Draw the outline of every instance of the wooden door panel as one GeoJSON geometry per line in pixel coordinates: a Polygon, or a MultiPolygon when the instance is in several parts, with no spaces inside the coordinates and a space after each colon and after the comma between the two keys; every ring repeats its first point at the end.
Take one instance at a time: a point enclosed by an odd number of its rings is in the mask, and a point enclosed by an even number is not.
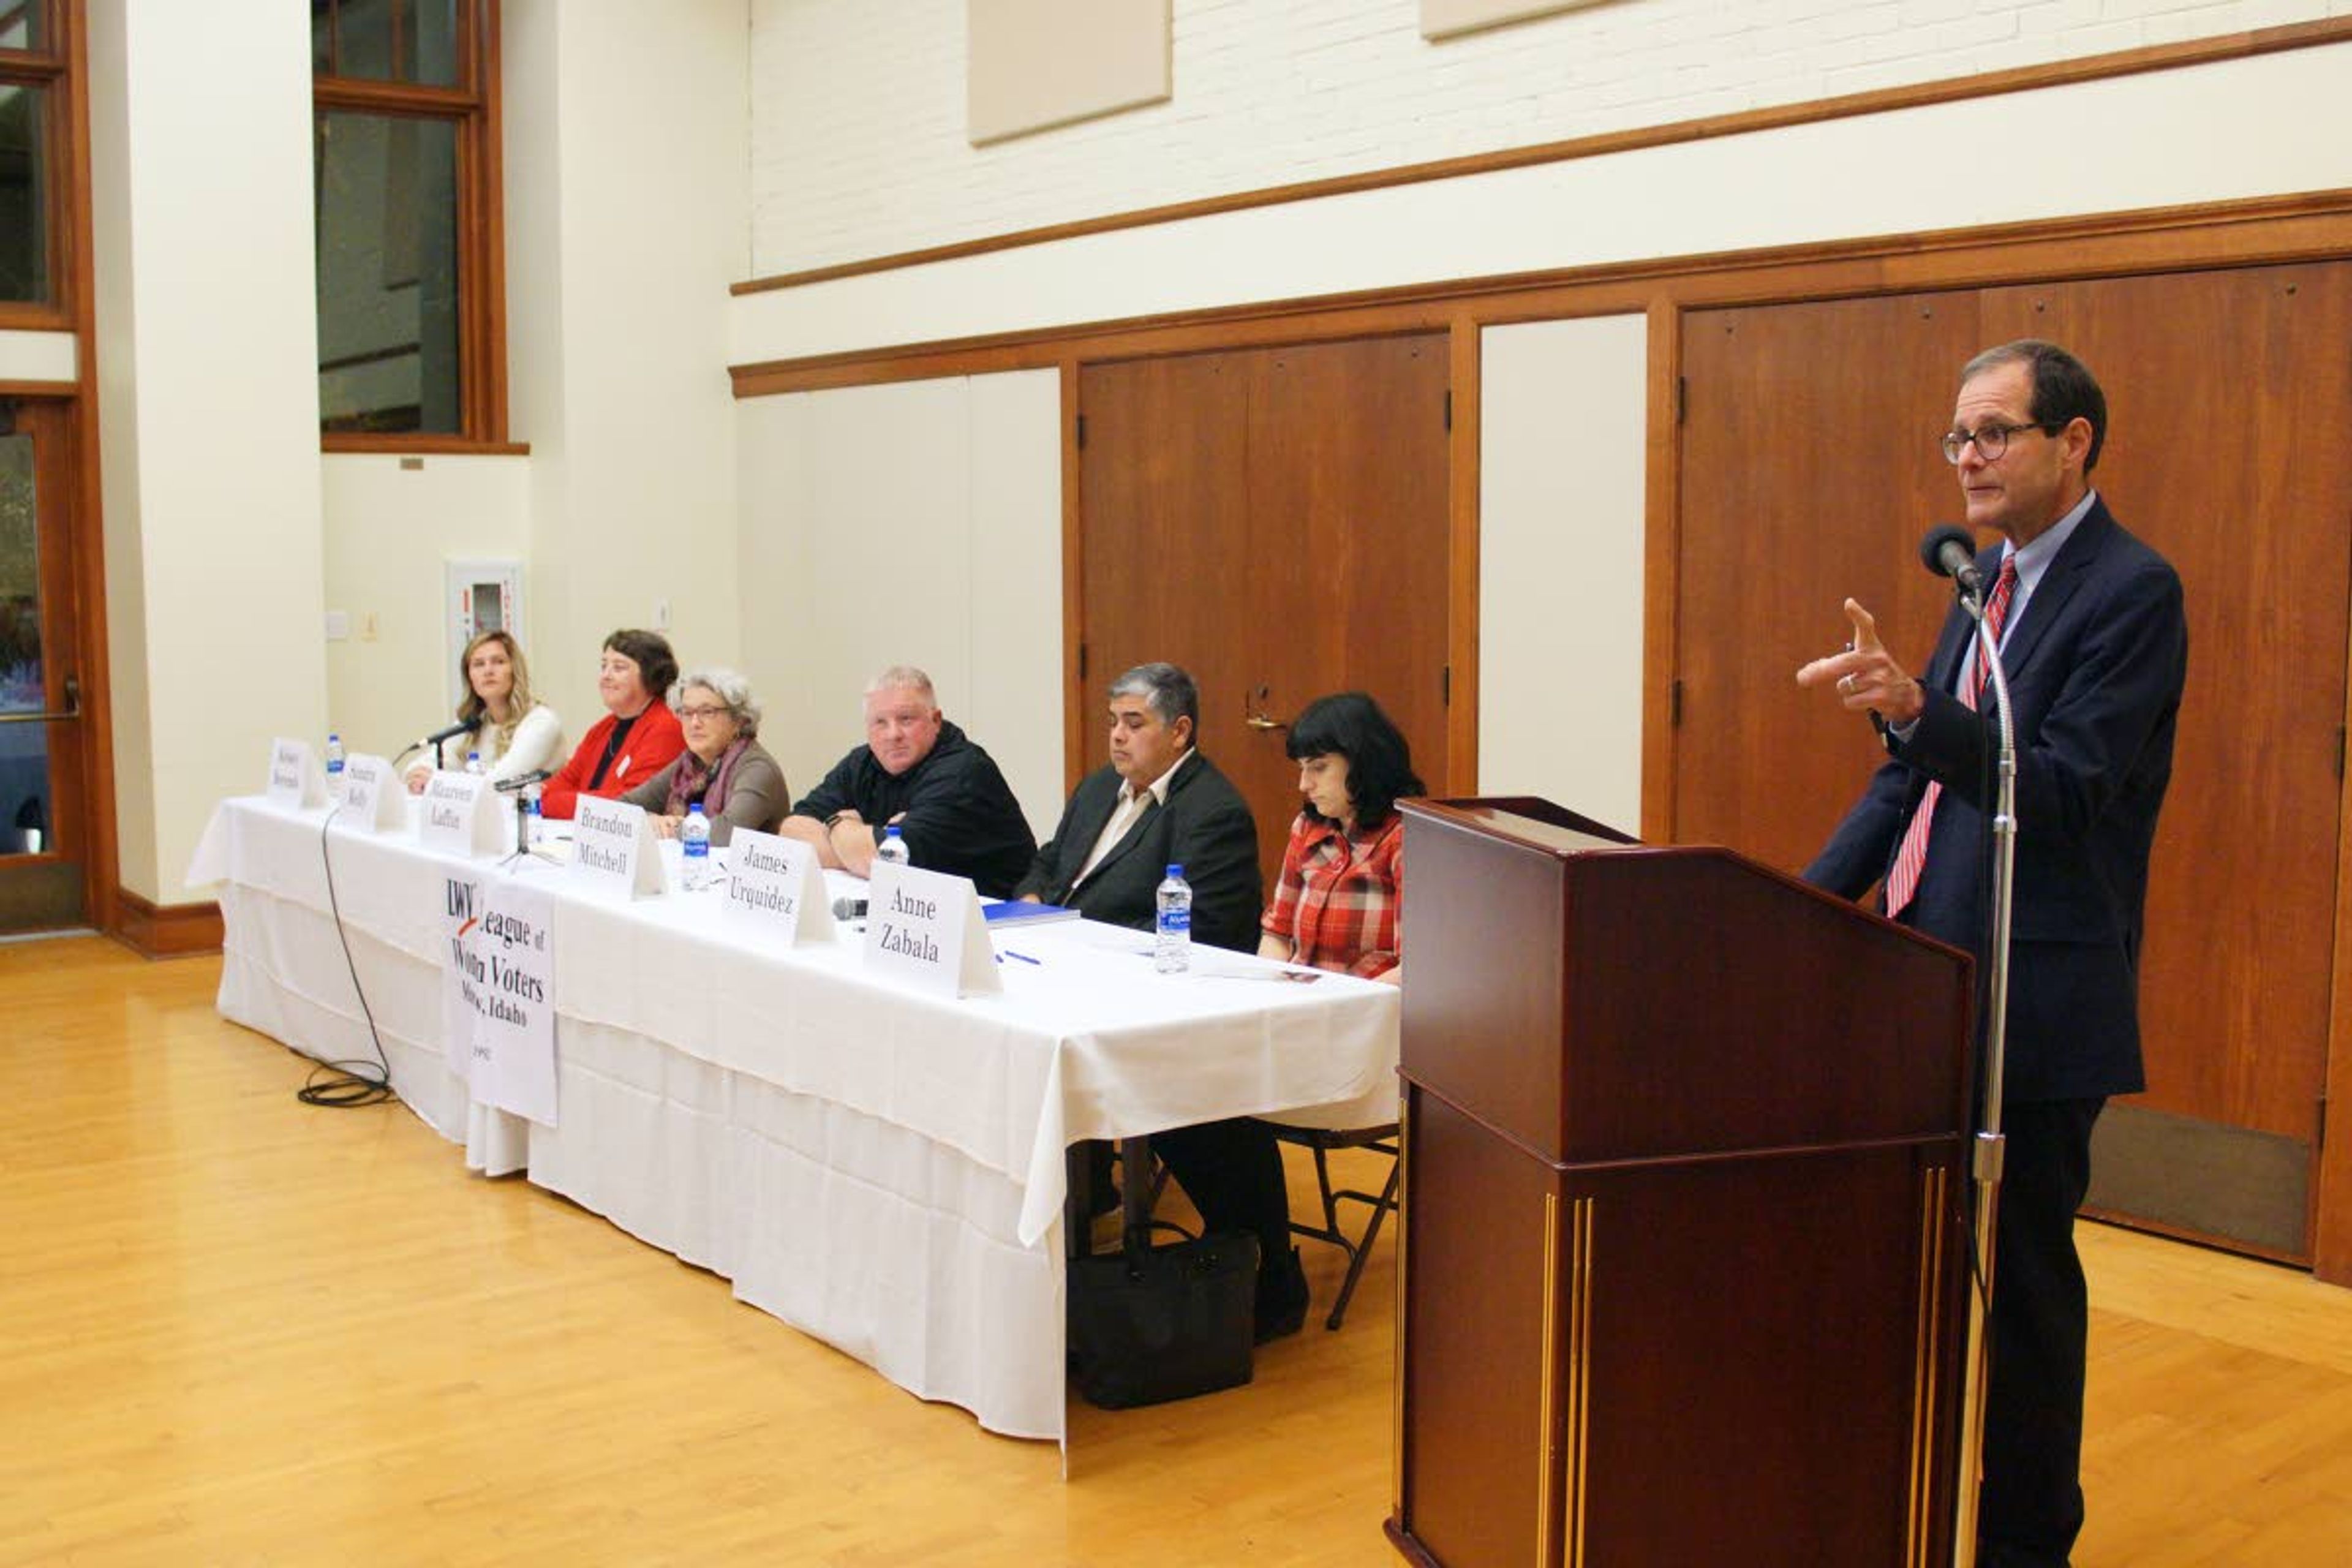
{"type": "Polygon", "coordinates": [[[1865,722],[1792,679],[1799,665],[1842,647],[1849,629],[1841,605],[1850,595],[1872,613],[1890,650],[1915,668],[1924,664],[1949,604],[1948,588],[1916,564],[1916,543],[1932,526],[1959,515],[1958,488],[1935,443],[1948,424],[1957,369],[1979,344],[1974,298],[1959,293],[1692,312],[1683,342],[1687,405],[1684,446],[1676,673],[1682,684],[1681,720],[1674,736],[1674,840],[1721,843],[1793,872],[1811,859],[1884,752],[1865,722]]]}
{"type": "Polygon", "coordinates": [[[1443,697],[1448,596],[1446,340],[1438,334],[1088,365],[1079,378],[1087,436],[1081,457],[1081,620],[1087,668],[1075,700],[1087,717],[1085,766],[1098,765],[1101,688],[1116,672],[1148,659],[1168,659],[1190,669],[1202,688],[1201,744],[1253,805],[1269,886],[1299,799],[1282,731],[1248,726],[1250,710],[1287,721],[1312,697],[1355,687],[1373,692],[1404,729],[1423,777],[1443,778],[1446,733],[1443,697]]]}
{"type": "Polygon", "coordinates": [[[1986,342],[2040,335],[2065,344],[2095,369],[2110,398],[2110,437],[2093,479],[2124,524],[2166,555],[2183,577],[2190,630],[2189,674],[2153,866],[2141,994],[2149,1108],[2313,1142],[2326,1050],[2338,806],[2337,731],[2345,702],[2348,563],[2342,524],[2352,483],[2352,267],[2333,263],[2068,283],[1985,292],[1986,342]]]}

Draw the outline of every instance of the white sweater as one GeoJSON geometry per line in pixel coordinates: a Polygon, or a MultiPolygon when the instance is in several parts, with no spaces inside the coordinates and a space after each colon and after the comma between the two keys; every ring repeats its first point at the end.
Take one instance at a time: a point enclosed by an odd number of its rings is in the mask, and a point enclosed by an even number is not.
{"type": "MultiPolygon", "coordinates": [[[[486,716],[472,734],[461,734],[440,743],[439,766],[447,771],[463,771],[468,751],[481,750],[487,774],[495,782],[534,771],[553,770],[562,759],[562,731],[560,719],[551,708],[543,704],[535,704],[516,727],[512,742],[503,752],[498,752],[499,730],[486,716]]],[[[411,773],[429,771],[435,763],[431,757],[420,756],[405,770],[411,773]]]]}

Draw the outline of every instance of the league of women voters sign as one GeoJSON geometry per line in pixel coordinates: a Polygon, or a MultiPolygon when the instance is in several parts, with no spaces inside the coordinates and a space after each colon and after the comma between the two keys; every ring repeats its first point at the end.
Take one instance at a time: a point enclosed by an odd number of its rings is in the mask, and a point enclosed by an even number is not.
{"type": "Polygon", "coordinates": [[[445,877],[444,1033],[447,1067],[467,1081],[469,1099],[551,1127],[557,1125],[551,901],[544,892],[515,879],[484,880],[454,874],[445,877]]]}

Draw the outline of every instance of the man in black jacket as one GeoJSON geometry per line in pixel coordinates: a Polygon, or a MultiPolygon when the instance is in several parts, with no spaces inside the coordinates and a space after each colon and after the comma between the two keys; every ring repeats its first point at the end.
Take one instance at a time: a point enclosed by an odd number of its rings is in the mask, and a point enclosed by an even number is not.
{"type": "Polygon", "coordinates": [[[1109,689],[1109,763],[1079,784],[1053,837],[1037,852],[1015,896],[1076,908],[1089,919],[1143,931],[1154,930],[1157,889],[1170,864],[1181,864],[1193,893],[1192,933],[1202,943],[1244,952],[1255,951],[1263,899],[1254,817],[1234,785],[1194,747],[1199,694],[1192,677],[1173,665],[1153,662],[1121,674],[1109,689]]]}
{"type": "Polygon", "coordinates": [[[941,714],[930,679],[920,669],[901,666],[886,670],[869,686],[863,700],[867,742],[846,755],[794,808],[778,831],[814,845],[824,866],[868,876],[877,841],[893,824],[898,827],[914,866],[969,878],[984,896],[1008,896],[1034,852],[1034,837],[993,759],[941,714]]]}

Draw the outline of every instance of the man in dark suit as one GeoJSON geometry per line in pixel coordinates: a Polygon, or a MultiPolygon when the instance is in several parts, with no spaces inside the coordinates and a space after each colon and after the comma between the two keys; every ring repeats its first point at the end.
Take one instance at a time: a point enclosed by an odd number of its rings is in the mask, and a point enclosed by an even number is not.
{"type": "Polygon", "coordinates": [[[1093,920],[1144,931],[1155,929],[1157,889],[1171,864],[1181,863],[1193,892],[1192,934],[1201,943],[1240,951],[1255,951],[1263,900],[1254,818],[1246,803],[1224,775],[1194,747],[1199,694],[1190,675],[1171,664],[1145,664],[1120,675],[1109,689],[1109,763],[1079,783],[1053,837],[1037,852],[1015,896],[1073,907],[1093,920]]]}
{"type": "MultiPolygon", "coordinates": [[[[2116,523],[2089,483],[2106,426],[2104,394],[2081,362],[2050,343],[2024,341],[1987,351],[1966,366],[1944,452],[1958,470],[1970,526],[2002,535],[1977,559],[2011,691],[2017,752],[2014,901],[2002,1117],[2007,1159],[1999,1199],[1979,1541],[1986,1565],[2064,1565],[2084,1517],[2079,1469],[2088,1301],[2072,1224],[2088,1186],[2091,1131],[2107,1096],[2143,1089],[2136,989],[2150,850],[2168,778],[2188,652],[2181,584],[2169,564],[2116,523]]],[[[1850,648],[1800,670],[1801,685],[1833,685],[1848,710],[1871,714],[1891,755],[1812,865],[1806,879],[1851,898],[1883,881],[1888,914],[1986,959],[1990,868],[1985,831],[1995,702],[1973,656],[1970,621],[1955,607],[1922,678],[1914,679],[1885,650],[1869,613],[1849,598],[1850,648]]]]}
{"type": "MultiPolygon", "coordinates": [[[[1193,892],[1192,934],[1201,943],[1246,952],[1256,948],[1263,896],[1254,816],[1237,789],[1193,746],[1198,725],[1198,688],[1187,672],[1169,663],[1149,663],[1120,674],[1108,689],[1109,763],[1077,786],[1053,837],[1039,851],[1015,896],[1075,907],[1090,919],[1147,931],[1156,925],[1156,890],[1171,864],[1181,864],[1193,892]]],[[[1260,1341],[1299,1328],[1308,1296],[1304,1273],[1290,1241],[1287,1200],[1279,1153],[1270,1129],[1247,1117],[1154,1132],[1151,1146],[1190,1195],[1209,1230],[1255,1233],[1261,1246],[1255,1324],[1260,1341]]],[[[1089,1157],[1097,1192],[1107,1191],[1108,1149],[1095,1144],[1089,1157]]]]}

